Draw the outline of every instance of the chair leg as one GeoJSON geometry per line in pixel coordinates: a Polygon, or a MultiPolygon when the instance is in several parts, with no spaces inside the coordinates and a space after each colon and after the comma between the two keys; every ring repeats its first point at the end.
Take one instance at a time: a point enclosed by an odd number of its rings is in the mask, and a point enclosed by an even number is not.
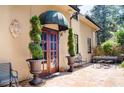
{"type": "Polygon", "coordinates": [[[12,81],[10,81],[9,86],[10,87],[12,87],[12,81]]]}
{"type": "Polygon", "coordinates": [[[15,83],[18,88],[19,84],[18,79],[15,79],[15,83]]]}

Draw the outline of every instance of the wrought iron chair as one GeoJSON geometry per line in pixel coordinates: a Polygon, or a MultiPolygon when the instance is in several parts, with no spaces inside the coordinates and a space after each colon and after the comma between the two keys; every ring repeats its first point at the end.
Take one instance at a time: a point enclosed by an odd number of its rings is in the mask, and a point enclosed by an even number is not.
{"type": "Polygon", "coordinates": [[[3,86],[9,85],[11,88],[13,85],[14,83],[17,87],[19,85],[18,80],[18,72],[14,70],[12,70],[12,68],[11,63],[0,63],[0,84],[1,88],[3,86]]]}
{"type": "Polygon", "coordinates": [[[82,57],[80,53],[78,53],[75,58],[75,63],[79,63],[80,66],[82,66],[84,65],[82,64],[87,62],[87,58],[86,60],[82,60],[82,57]]]}

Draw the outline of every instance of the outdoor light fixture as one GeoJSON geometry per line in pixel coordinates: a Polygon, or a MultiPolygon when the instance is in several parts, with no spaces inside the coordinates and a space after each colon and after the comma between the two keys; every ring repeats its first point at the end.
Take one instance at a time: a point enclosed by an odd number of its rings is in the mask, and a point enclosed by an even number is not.
{"type": "Polygon", "coordinates": [[[72,18],[79,19],[77,17],[79,13],[77,12],[75,12],[71,15],[70,20],[70,28],[72,24],[72,21],[71,23],[72,18]]]}

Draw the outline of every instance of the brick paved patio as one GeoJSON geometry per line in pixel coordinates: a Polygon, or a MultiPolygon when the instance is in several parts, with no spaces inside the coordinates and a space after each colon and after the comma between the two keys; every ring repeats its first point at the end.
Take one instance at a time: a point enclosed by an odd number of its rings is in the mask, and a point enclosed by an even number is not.
{"type": "MultiPolygon", "coordinates": [[[[117,87],[121,86],[124,87],[124,69],[117,67],[113,66],[107,69],[103,68],[97,69],[99,68],[93,67],[93,65],[88,66],[83,68],[79,68],[81,69],[77,68],[73,73],[70,73],[66,72],[60,74],[62,75],[54,77],[46,80],[46,83],[44,85],[40,85],[40,86],[45,87],[117,87]]],[[[31,86],[27,84],[26,86],[31,86]]]]}

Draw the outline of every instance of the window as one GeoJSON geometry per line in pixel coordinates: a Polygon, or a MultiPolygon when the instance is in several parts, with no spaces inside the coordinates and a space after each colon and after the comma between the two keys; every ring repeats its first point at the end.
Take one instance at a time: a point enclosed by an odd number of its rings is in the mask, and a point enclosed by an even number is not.
{"type": "Polygon", "coordinates": [[[88,49],[88,53],[91,53],[91,38],[88,38],[87,41],[88,49]]]}
{"type": "Polygon", "coordinates": [[[77,55],[79,53],[78,44],[78,35],[76,34],[74,34],[74,40],[75,52],[77,55]]]}

